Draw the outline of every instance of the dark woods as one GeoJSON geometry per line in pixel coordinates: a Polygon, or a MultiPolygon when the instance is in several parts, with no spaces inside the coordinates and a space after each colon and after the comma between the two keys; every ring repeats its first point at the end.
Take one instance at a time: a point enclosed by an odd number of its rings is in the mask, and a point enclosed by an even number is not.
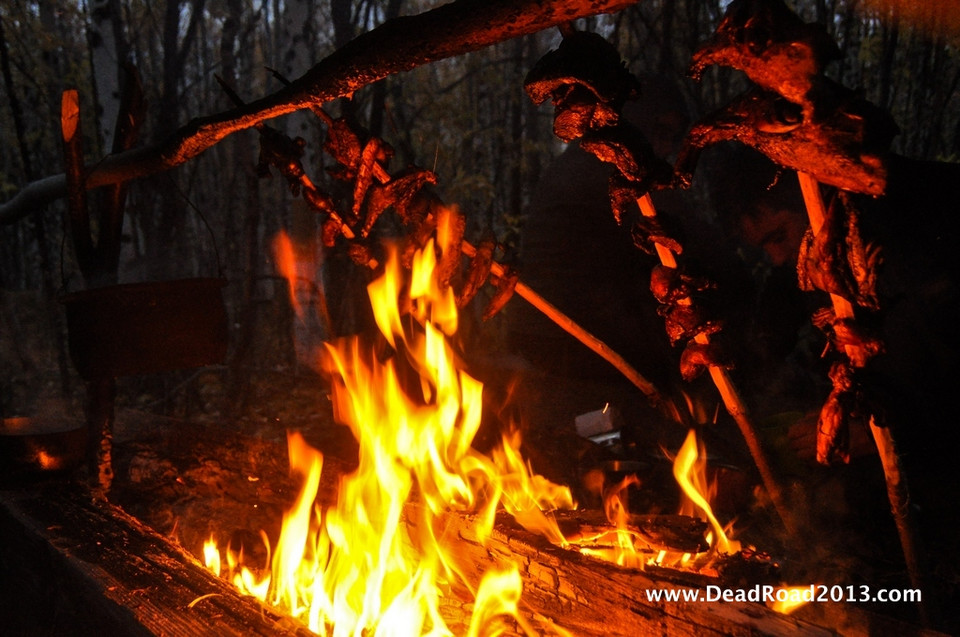
{"type": "MultiPolygon", "coordinates": [[[[141,84],[145,111],[135,146],[160,141],[192,118],[229,109],[233,104],[217,77],[244,102],[272,93],[350,40],[394,17],[421,13],[440,3],[419,1],[294,0],[290,2],[246,0],[39,2],[16,0],[0,8],[0,94],[0,200],[7,201],[26,184],[63,170],[59,123],[60,94],[67,88],[79,89],[83,148],[88,165],[114,149],[116,115],[130,82],[141,84]]],[[[257,174],[258,136],[252,130],[231,136],[181,168],[129,183],[116,277],[120,283],[222,275],[230,330],[230,350],[220,392],[196,387],[192,376],[172,381],[146,402],[176,416],[192,410],[251,410],[250,376],[303,372],[306,363],[298,358],[287,287],[272,257],[272,240],[282,228],[289,232],[307,269],[322,274],[320,286],[307,291],[320,309],[315,323],[305,328],[322,338],[353,331],[366,320],[361,288],[367,274],[351,266],[343,254],[319,248],[320,219],[290,192],[284,179],[257,174]]],[[[549,107],[536,108],[522,91],[524,76],[541,56],[559,42],[560,33],[553,29],[387,78],[357,92],[352,100],[326,106],[335,115],[347,114],[395,148],[394,169],[413,163],[438,173],[438,194],[466,214],[468,240],[492,233],[501,247],[500,261],[520,263],[520,237],[530,199],[546,167],[564,149],[552,134],[549,107]]],[[[892,148],[905,157],[951,161],[960,154],[958,17],[947,2],[916,10],[888,0],[799,0],[792,5],[805,20],[823,23],[843,53],[826,73],[891,113],[902,129],[892,148]]],[[[0,225],[0,311],[4,376],[0,390],[4,414],[31,408],[41,394],[65,394],[75,390],[58,299],[85,286],[69,240],[64,203],[56,202],[0,225]]],[[[693,120],[726,102],[745,87],[741,73],[713,66],[698,83],[686,78],[692,50],[713,32],[728,3],[717,0],[642,1],[618,14],[581,20],[576,28],[601,33],[618,49],[632,73],[670,84],[693,120]]],[[[270,124],[305,141],[303,164],[311,179],[338,199],[349,195],[325,172],[332,160],[321,152],[326,127],[306,110],[270,124]]],[[[487,347],[503,347],[505,329],[494,323],[466,334],[487,347]]],[[[688,197],[701,201],[697,223],[713,224],[715,212],[703,192],[693,189],[688,197]]]]}

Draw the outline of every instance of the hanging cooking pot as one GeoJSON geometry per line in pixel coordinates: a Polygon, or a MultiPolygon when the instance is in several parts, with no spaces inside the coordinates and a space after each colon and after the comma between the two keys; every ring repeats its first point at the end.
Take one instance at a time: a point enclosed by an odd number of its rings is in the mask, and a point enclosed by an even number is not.
{"type": "Polygon", "coordinates": [[[67,419],[56,419],[36,417],[11,417],[0,420],[0,481],[29,476],[68,472],[79,466],[83,458],[88,432],[86,424],[73,422],[67,419]]]}
{"type": "Polygon", "coordinates": [[[225,280],[217,278],[192,278],[178,280],[124,284],[79,291],[64,297],[68,329],[70,354],[77,370],[84,379],[108,378],[197,367],[224,362],[228,338],[227,317],[222,296],[225,280]]]}

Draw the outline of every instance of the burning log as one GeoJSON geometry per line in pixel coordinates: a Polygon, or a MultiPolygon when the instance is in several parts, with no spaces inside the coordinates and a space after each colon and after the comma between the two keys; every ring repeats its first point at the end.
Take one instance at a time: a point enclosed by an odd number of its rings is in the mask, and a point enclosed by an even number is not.
{"type": "Polygon", "coordinates": [[[0,581],[5,601],[0,616],[6,631],[22,634],[82,635],[87,634],[274,635],[306,637],[312,633],[289,618],[253,603],[229,584],[208,573],[190,554],[116,507],[60,482],[43,487],[0,493],[0,531],[4,538],[0,551],[4,574],[0,581]]]}
{"type": "MultiPolygon", "coordinates": [[[[0,492],[0,562],[5,566],[0,588],[5,600],[0,615],[6,629],[24,634],[86,635],[90,634],[273,635],[306,637],[313,634],[296,621],[262,605],[204,569],[189,553],[118,508],[61,485],[0,492]]],[[[829,604],[830,609],[813,609],[809,619],[783,615],[755,602],[653,601],[645,594],[651,590],[698,589],[705,594],[707,585],[719,586],[719,580],[653,568],[645,572],[621,568],[549,544],[509,523],[498,524],[483,545],[474,535],[469,518],[450,517],[449,536],[457,538],[457,563],[472,577],[510,561],[520,561],[524,592],[521,611],[549,635],[552,625],[585,637],[691,634],[829,635],[877,630],[880,625],[891,634],[922,635],[917,629],[843,604],[829,604]]],[[[454,597],[444,602],[443,612],[462,619],[470,610],[466,603],[454,597]]]]}

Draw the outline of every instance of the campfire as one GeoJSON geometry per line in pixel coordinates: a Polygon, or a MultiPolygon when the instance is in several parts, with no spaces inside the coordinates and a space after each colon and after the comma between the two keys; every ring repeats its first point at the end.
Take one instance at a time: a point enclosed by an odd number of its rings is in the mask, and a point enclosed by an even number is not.
{"type": "MultiPolygon", "coordinates": [[[[863,586],[783,581],[783,554],[811,552],[811,532],[734,381],[736,354],[725,347],[725,321],[714,315],[710,299],[724,293],[721,285],[689,264],[689,247],[656,205],[654,194],[690,188],[704,149],[727,140],[749,146],[798,176],[808,224],[797,265],[799,288],[828,302],[811,319],[824,335],[830,389],[811,431],[820,465],[850,463],[852,430],[869,432],[877,451],[904,563],[922,624],[932,623],[920,598],[924,573],[902,460],[869,369],[887,348],[877,328],[884,309],[878,284],[885,253],[863,221],[872,199],[885,197],[892,174],[887,155],[897,128],[888,114],[823,73],[839,51],[822,26],[806,23],[779,0],[735,0],[711,37],[694,51],[689,73],[696,80],[715,64],[744,71],[749,87],[740,97],[694,124],[674,166],[666,161],[624,111],[643,89],[604,35],[575,29],[572,19],[623,9],[624,0],[493,3],[482,20],[473,0],[459,0],[411,18],[396,19],[352,41],[298,79],[268,96],[246,104],[226,80],[216,78],[235,109],[190,123],[160,146],[131,152],[132,131],[115,154],[88,170],[83,164],[77,93],[65,92],[61,111],[70,226],[82,275],[94,282],[118,251],[107,236],[110,216],[122,218],[123,190],[119,186],[94,242],[85,194],[186,162],[235,131],[255,128],[259,144],[256,172],[281,177],[299,203],[319,217],[317,240],[367,276],[371,330],[310,344],[318,413],[347,438],[351,453],[339,454],[311,441],[309,426],[285,430],[286,478],[280,467],[283,443],[216,428],[210,442],[185,433],[180,461],[161,458],[157,448],[177,448],[179,433],[142,447],[114,449],[116,377],[206,364],[225,354],[225,315],[209,320],[212,345],[152,368],[121,354],[108,362],[104,346],[121,338],[103,319],[90,320],[101,343],[71,324],[74,353],[82,350],[89,402],[86,471],[80,497],[56,480],[3,493],[0,529],[17,540],[0,557],[20,571],[30,571],[15,546],[37,546],[76,591],[56,601],[94,625],[116,630],[166,630],[182,621],[185,632],[263,633],[339,635],[597,635],[753,633],[776,634],[869,627],[875,619],[854,609],[863,586]],[[608,202],[613,218],[636,249],[654,259],[648,286],[684,383],[705,381],[728,418],[752,477],[740,507],[763,518],[751,536],[733,527],[740,512],[721,511],[706,448],[712,425],[534,290],[488,234],[471,243],[466,215],[437,195],[438,173],[415,165],[389,170],[394,148],[366,130],[348,108],[335,118],[326,103],[391,74],[557,25],[563,39],[529,71],[522,87],[534,105],[553,104],[553,133],[609,167],[608,202]],[[566,473],[579,482],[561,482],[533,460],[539,450],[524,437],[525,422],[491,412],[485,378],[458,336],[466,311],[478,323],[495,318],[516,295],[611,365],[682,443],[656,452],[624,438],[605,407],[599,436],[577,432],[566,473]],[[329,180],[317,178],[305,161],[307,142],[267,125],[268,118],[304,109],[323,128],[329,180]],[[176,510],[157,512],[128,494],[155,482],[180,495],[176,510]],[[175,518],[164,538],[110,500],[147,519],[175,518]],[[135,613],[137,591],[160,589],[169,587],[135,613]],[[814,600],[848,604],[833,612],[801,606],[814,600]],[[211,515],[225,499],[226,490],[240,506],[211,515]],[[578,492],[599,507],[579,507],[578,492]],[[369,50],[395,52],[373,60],[369,50]]],[[[315,272],[299,263],[293,240],[281,233],[273,243],[276,269],[288,282],[295,320],[305,324],[316,310],[299,292],[323,288],[315,272]]],[[[211,278],[197,294],[208,302],[221,283],[211,278]]],[[[125,305],[130,288],[108,287],[125,305]]],[[[146,307],[174,303],[146,299],[146,307]]],[[[153,323],[168,328],[173,316],[153,323]]]]}
{"type": "MultiPolygon", "coordinates": [[[[248,564],[243,546],[220,545],[214,536],[203,545],[205,566],[247,593],[300,619],[318,634],[350,634],[363,631],[416,635],[451,630],[443,613],[442,597],[472,595],[468,635],[497,633],[503,615],[511,617],[526,634],[542,634],[545,629],[519,613],[522,585],[519,563],[506,556],[504,569],[486,571],[478,583],[464,578],[459,536],[450,532],[449,515],[469,515],[470,531],[483,545],[491,535],[498,509],[504,509],[519,525],[558,546],[639,570],[649,565],[701,573],[718,558],[740,553],[739,543],[730,540],[706,500],[705,459],[692,430],[676,456],[674,473],[689,502],[713,528],[700,543],[693,530],[693,551],[672,551],[631,525],[626,490],[640,484],[634,474],[605,489],[607,525],[565,534],[554,513],[575,509],[570,490],[532,472],[520,455],[520,437],[513,429],[488,456],[471,447],[481,422],[482,384],[461,369],[450,341],[457,331],[458,314],[452,288],[440,285],[438,263],[455,244],[436,246],[432,240],[414,254],[409,277],[400,265],[397,249],[390,250],[385,272],[367,288],[380,332],[375,341],[354,337],[324,347],[318,355],[331,376],[335,417],[348,427],[359,443],[359,467],[341,478],[334,503],[316,505],[324,457],[295,432],[288,434],[289,464],[302,483],[295,504],[284,515],[280,537],[266,547],[267,564],[248,564]]],[[[449,210],[438,221],[438,227],[449,227],[449,210]]]]}

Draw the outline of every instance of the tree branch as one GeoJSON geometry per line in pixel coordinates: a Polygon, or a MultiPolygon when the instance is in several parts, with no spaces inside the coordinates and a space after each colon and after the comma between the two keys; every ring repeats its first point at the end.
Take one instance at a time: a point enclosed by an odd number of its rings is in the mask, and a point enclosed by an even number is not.
{"type": "MultiPolygon", "coordinates": [[[[154,174],[177,166],[195,157],[232,133],[249,128],[260,122],[351,94],[362,87],[393,74],[407,71],[431,62],[468,53],[510,39],[545,29],[577,18],[618,11],[638,0],[457,0],[419,15],[397,18],[359,36],[317,64],[289,86],[258,100],[232,110],[193,120],[158,145],[109,156],[88,169],[86,184],[88,189],[154,174]]],[[[0,224],[11,223],[65,194],[65,177],[59,174],[29,184],[0,208],[0,224]]]]}

